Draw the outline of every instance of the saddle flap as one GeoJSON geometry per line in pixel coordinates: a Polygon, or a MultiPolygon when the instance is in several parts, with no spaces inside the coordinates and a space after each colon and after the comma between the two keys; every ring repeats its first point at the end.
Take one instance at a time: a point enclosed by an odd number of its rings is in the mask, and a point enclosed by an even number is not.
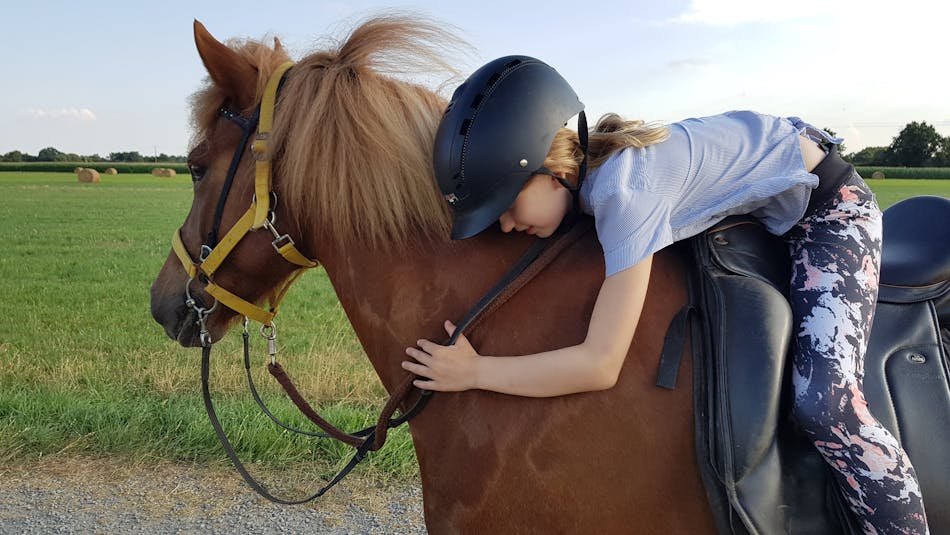
{"type": "Polygon", "coordinates": [[[833,534],[842,532],[835,510],[840,509],[825,466],[817,451],[788,423],[788,399],[782,394],[787,378],[786,352],[791,340],[791,311],[781,287],[787,288],[790,270],[786,246],[752,218],[729,218],[693,241],[697,263],[702,266],[697,287],[706,343],[705,353],[696,364],[706,379],[697,392],[709,392],[699,413],[708,414],[703,434],[705,451],[701,455],[712,463],[731,518],[728,532],[738,534],[792,533],[801,534],[833,534]]]}

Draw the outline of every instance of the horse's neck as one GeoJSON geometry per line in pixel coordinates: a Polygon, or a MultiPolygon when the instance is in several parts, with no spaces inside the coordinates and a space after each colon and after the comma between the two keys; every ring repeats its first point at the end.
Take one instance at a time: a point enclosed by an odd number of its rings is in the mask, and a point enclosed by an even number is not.
{"type": "Polygon", "coordinates": [[[442,325],[446,319],[458,322],[465,313],[507,270],[529,244],[529,240],[489,233],[485,236],[461,242],[427,242],[410,251],[381,251],[350,247],[334,249],[321,255],[322,262],[353,328],[386,388],[391,390],[406,374],[399,364],[405,357],[404,349],[423,337],[440,342],[448,338],[442,325]]]}

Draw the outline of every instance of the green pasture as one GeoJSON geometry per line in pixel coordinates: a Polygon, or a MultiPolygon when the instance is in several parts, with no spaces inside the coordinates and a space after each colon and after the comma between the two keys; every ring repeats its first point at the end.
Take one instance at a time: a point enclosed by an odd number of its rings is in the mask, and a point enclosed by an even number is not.
{"type": "MultiPolygon", "coordinates": [[[[72,173],[0,173],[0,245],[0,303],[5,316],[0,323],[0,462],[62,453],[126,456],[137,462],[158,459],[217,463],[225,459],[205,415],[200,395],[200,355],[197,349],[183,349],[168,339],[149,314],[149,287],[170,249],[171,237],[191,203],[190,177],[156,178],[149,175],[104,176],[99,184],[79,184],[72,173]]],[[[278,323],[283,364],[305,394],[332,421],[351,431],[373,424],[386,395],[353,334],[323,271],[305,274],[285,301],[278,323]]],[[[261,416],[245,388],[238,336],[236,332],[214,352],[212,385],[222,418],[243,458],[275,469],[307,461],[322,476],[349,460],[350,450],[328,441],[298,440],[261,416]]],[[[393,432],[384,450],[369,456],[366,469],[386,477],[407,477],[417,472],[410,436],[405,428],[393,432]]],[[[264,369],[264,346],[255,335],[256,380],[272,410],[287,421],[308,427],[264,369]]]]}
{"type": "MultiPolygon", "coordinates": [[[[155,459],[208,463],[223,463],[225,458],[204,413],[200,395],[198,350],[181,348],[167,338],[148,312],[148,288],[168,254],[172,233],[184,218],[192,197],[189,177],[157,178],[142,174],[103,175],[101,184],[79,184],[72,173],[0,172],[0,306],[5,316],[0,323],[0,463],[60,454],[118,456],[138,462],[155,459]]],[[[305,274],[286,300],[278,321],[282,361],[304,392],[332,420],[348,430],[371,424],[386,396],[354,336],[323,271],[305,274]]],[[[301,440],[277,429],[257,411],[244,385],[238,334],[234,333],[214,353],[213,385],[222,418],[242,457],[273,471],[306,464],[323,476],[349,459],[349,450],[328,441],[301,440]]],[[[404,428],[396,431],[382,452],[371,454],[365,472],[386,477],[412,477],[417,471],[409,433],[404,428]]],[[[869,181],[884,207],[912,195],[932,194],[950,197],[950,180],[885,180],[869,181]]],[[[263,343],[256,338],[256,379],[273,411],[288,421],[305,425],[263,369],[263,343]]]]}

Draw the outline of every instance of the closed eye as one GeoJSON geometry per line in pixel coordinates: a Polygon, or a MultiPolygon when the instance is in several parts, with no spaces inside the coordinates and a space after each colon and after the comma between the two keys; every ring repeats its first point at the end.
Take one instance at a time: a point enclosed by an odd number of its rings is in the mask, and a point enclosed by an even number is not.
{"type": "Polygon", "coordinates": [[[197,182],[203,179],[207,171],[206,167],[196,164],[189,164],[189,168],[192,178],[193,182],[197,182]]]}

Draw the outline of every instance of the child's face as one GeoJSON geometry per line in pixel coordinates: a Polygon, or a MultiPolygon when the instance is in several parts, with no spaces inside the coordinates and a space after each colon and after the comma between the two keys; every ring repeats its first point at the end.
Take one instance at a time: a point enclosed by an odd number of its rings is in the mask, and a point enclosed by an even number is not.
{"type": "Polygon", "coordinates": [[[546,175],[536,174],[531,177],[512,205],[499,219],[502,231],[507,233],[512,230],[521,231],[544,238],[553,234],[570,208],[572,200],[570,192],[558,183],[556,179],[546,175]]]}

